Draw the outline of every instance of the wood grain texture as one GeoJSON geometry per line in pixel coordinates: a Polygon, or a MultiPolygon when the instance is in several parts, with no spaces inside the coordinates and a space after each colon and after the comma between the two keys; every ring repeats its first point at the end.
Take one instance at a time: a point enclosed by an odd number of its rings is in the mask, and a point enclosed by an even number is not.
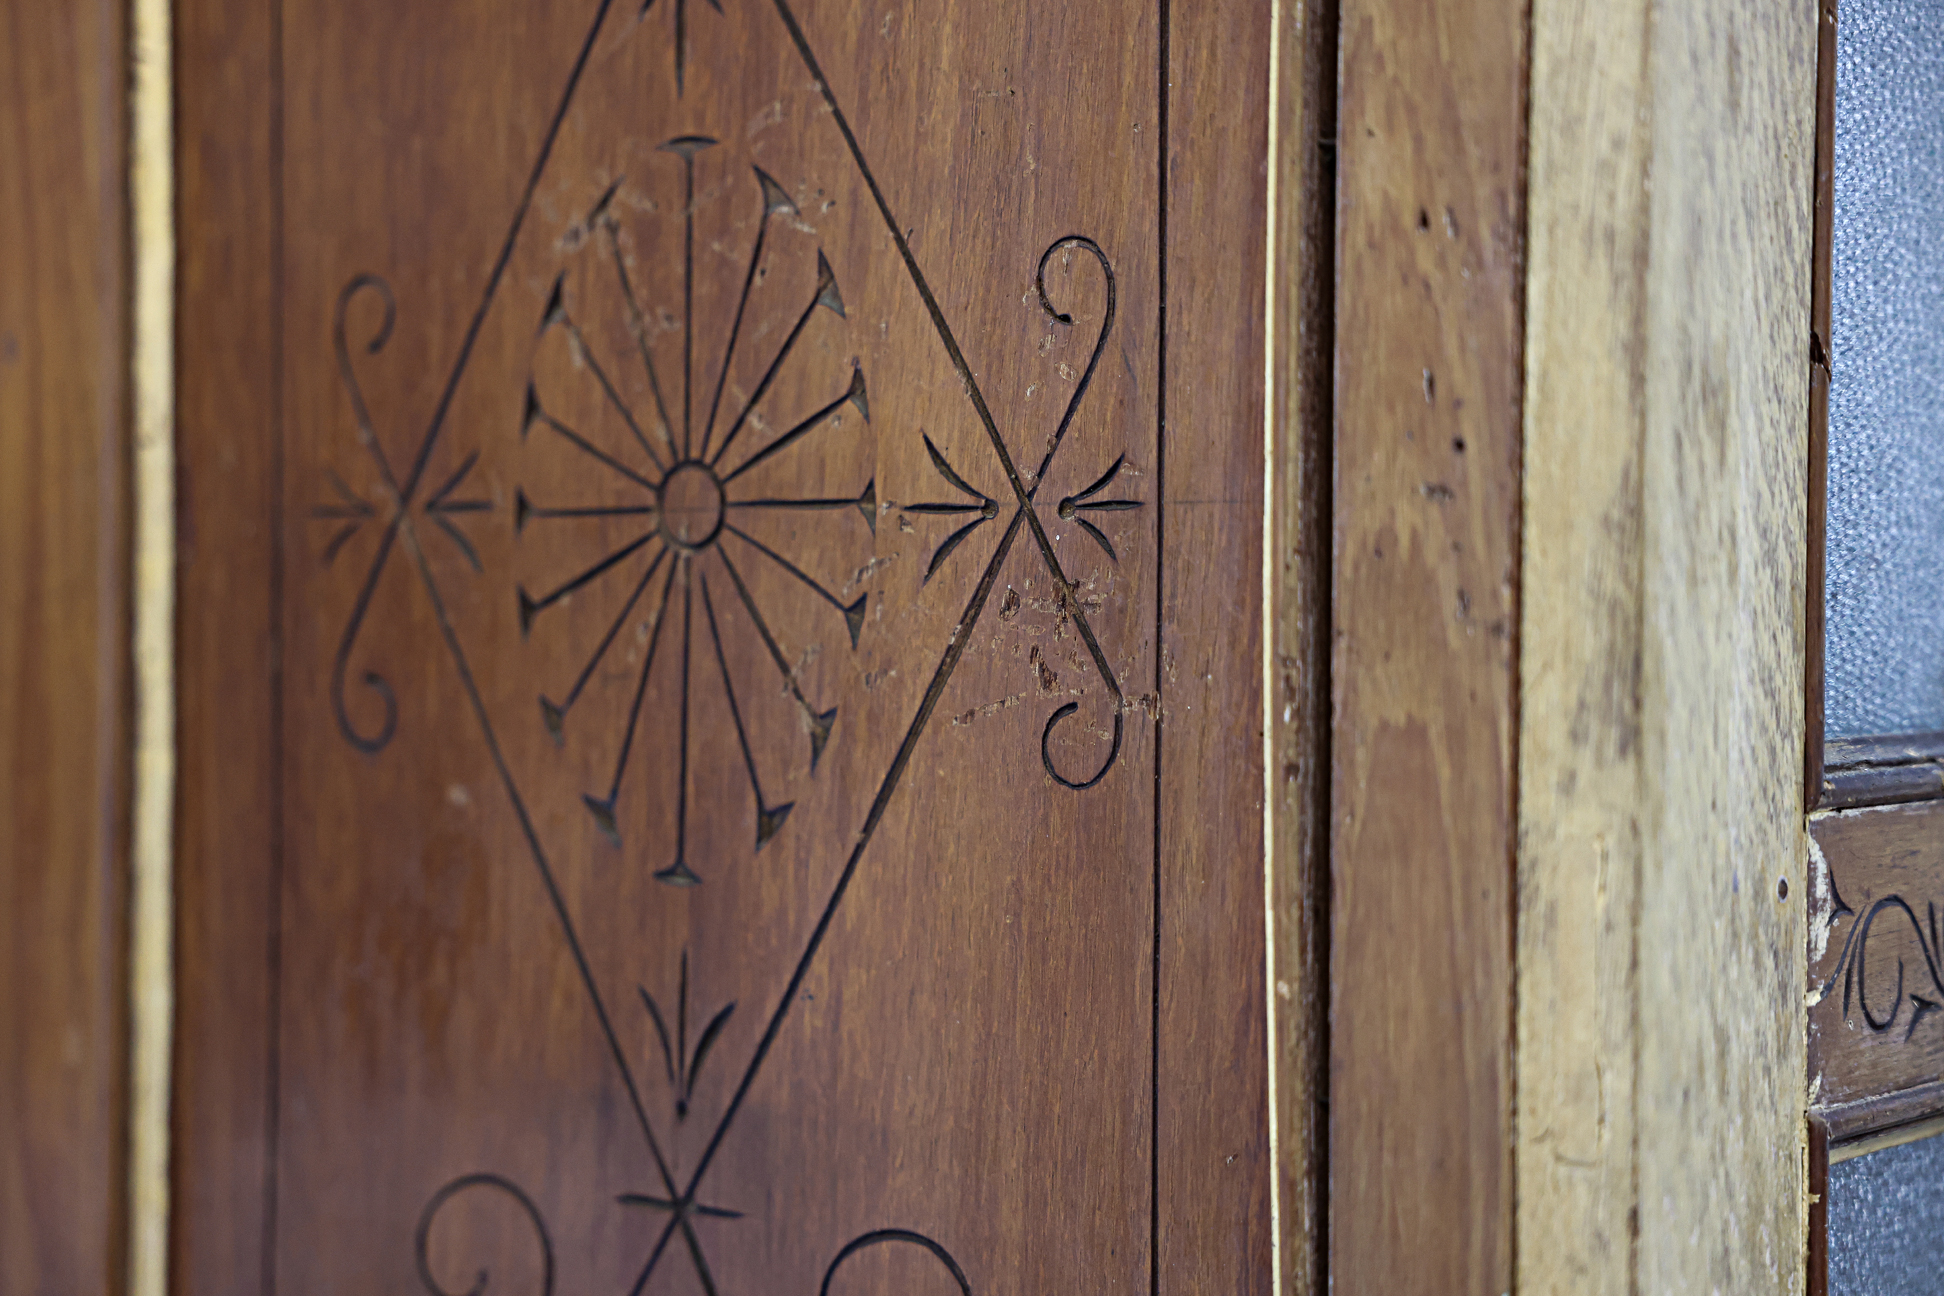
{"type": "Polygon", "coordinates": [[[273,255],[279,230],[275,8],[255,0],[174,0],[178,275],[177,482],[177,583],[176,1016],[173,1075],[171,1257],[174,1290],[183,1293],[261,1290],[274,1203],[267,1192],[274,1130],[272,1031],[277,980],[275,898],[281,866],[278,689],[282,666],[276,594],[280,558],[277,277],[273,255]]]}
{"type": "Polygon", "coordinates": [[[1809,892],[1808,1069],[1811,1100],[1831,1127],[1833,1137],[1843,1140],[1944,1112],[1936,1081],[1944,1066],[1944,1023],[1934,1005],[1944,1005],[1944,990],[1934,972],[1940,967],[1937,908],[1944,895],[1944,802],[1932,801],[1817,815],[1809,825],[1815,847],[1809,892]]]}
{"type": "Polygon", "coordinates": [[[126,1215],[121,1103],[126,1090],[123,867],[126,842],[128,662],[127,325],[124,18],[121,4],[9,5],[0,20],[0,152],[8,178],[0,190],[0,1290],[30,1296],[119,1291],[126,1215]]]}
{"type": "Polygon", "coordinates": [[[1336,298],[1334,692],[1331,975],[1330,1281],[1344,1291],[1499,1293],[1509,1286],[1512,1265],[1511,1084],[1513,710],[1516,656],[1525,25],[1522,4],[1481,0],[1463,4],[1346,2],[1343,6],[1336,298]]]}
{"type": "Polygon", "coordinates": [[[1157,1145],[1157,1293],[1267,1292],[1273,1285],[1269,1176],[1282,1172],[1269,1144],[1268,1032],[1263,752],[1265,318],[1259,307],[1265,281],[1270,12],[1249,0],[1171,4],[1168,50],[1167,283],[1162,559],[1159,662],[1152,686],[1163,707],[1156,786],[1159,802],[1157,1145]]]}
{"type": "Polygon", "coordinates": [[[1271,186],[1272,227],[1267,312],[1269,324],[1265,597],[1269,640],[1264,669],[1271,964],[1269,977],[1278,1171],[1278,1241],[1282,1290],[1294,1296],[1326,1290],[1328,1181],[1322,1115],[1327,1088],[1328,1002],[1329,653],[1331,407],[1338,4],[1333,0],[1296,0],[1273,7],[1271,186]]]}
{"type": "Polygon", "coordinates": [[[185,698],[185,838],[184,1037],[180,1141],[210,1135],[179,1205],[180,1290],[402,1290],[426,1281],[626,1290],[956,1290],[955,1264],[979,1290],[1266,1289],[1270,1259],[1261,803],[1262,333],[1236,329],[1236,302],[1261,300],[1264,101],[1237,115],[1228,89],[1239,65],[1266,83],[1262,13],[1167,10],[816,3],[403,7],[375,2],[286,13],[281,33],[204,6],[183,35],[184,86],[211,64],[183,194],[210,222],[184,260],[184,301],[236,303],[205,349],[185,334],[185,698]],[[1200,220],[1238,230],[1239,246],[1169,239],[1200,220]]]}
{"type": "MultiPolygon", "coordinates": [[[[1822,809],[1835,810],[1936,799],[1944,795],[1944,733],[1919,733],[1830,740],[1819,749],[1817,767],[1818,803],[1822,809]]],[[[1822,542],[1812,533],[1810,549],[1812,564],[1822,542]]]]}
{"type": "Polygon", "coordinates": [[[1802,1290],[1805,1221],[1800,1003],[1804,886],[1801,792],[1807,364],[1816,30],[1814,4],[1615,5],[1539,0],[1533,14],[1532,132],[1520,759],[1518,1288],[1531,1291],[1802,1290]]]}

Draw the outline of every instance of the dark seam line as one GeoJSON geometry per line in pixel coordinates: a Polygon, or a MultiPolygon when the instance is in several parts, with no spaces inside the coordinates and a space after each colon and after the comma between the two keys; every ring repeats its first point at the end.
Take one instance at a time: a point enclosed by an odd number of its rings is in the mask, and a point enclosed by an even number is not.
{"type": "Polygon", "coordinates": [[[1157,116],[1157,283],[1158,287],[1155,506],[1156,547],[1154,657],[1154,747],[1152,916],[1154,930],[1151,957],[1150,1210],[1149,1260],[1151,1296],[1159,1296],[1161,1239],[1159,1190],[1162,931],[1163,680],[1165,540],[1165,481],[1168,336],[1167,331],[1168,188],[1170,23],[1170,0],[1158,0],[1157,116]]]}

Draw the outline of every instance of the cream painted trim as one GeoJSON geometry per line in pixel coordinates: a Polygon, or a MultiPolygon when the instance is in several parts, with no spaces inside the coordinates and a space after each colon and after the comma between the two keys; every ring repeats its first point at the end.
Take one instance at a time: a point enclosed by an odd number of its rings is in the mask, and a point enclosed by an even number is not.
{"type": "Polygon", "coordinates": [[[170,1065],[173,1018],[172,923],[172,818],[175,778],[174,729],[174,301],[173,146],[170,0],[131,0],[130,168],[133,289],[131,355],[134,455],[134,782],[130,888],[130,1017],[128,1293],[132,1296],[165,1296],[168,1281],[170,1065]]]}
{"type": "Polygon", "coordinates": [[[1277,504],[1281,457],[1278,453],[1277,358],[1278,351],[1277,312],[1278,255],[1279,135],[1281,108],[1281,72],[1282,0],[1271,0],[1268,88],[1265,279],[1264,284],[1264,478],[1261,569],[1262,583],[1262,645],[1261,716],[1263,779],[1263,906],[1265,926],[1265,980],[1272,1296],[1283,1296],[1282,1152],[1279,1107],[1278,951],[1276,911],[1277,838],[1275,780],[1278,725],[1275,718],[1275,655],[1280,638],[1277,622],[1277,504]]]}

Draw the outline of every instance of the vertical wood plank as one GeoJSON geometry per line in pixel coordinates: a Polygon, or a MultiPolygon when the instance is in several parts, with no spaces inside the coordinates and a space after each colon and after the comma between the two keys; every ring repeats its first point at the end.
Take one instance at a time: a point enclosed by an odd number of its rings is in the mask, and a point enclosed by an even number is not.
{"type": "Polygon", "coordinates": [[[1274,6],[1271,58],[1269,329],[1264,595],[1268,640],[1263,683],[1268,850],[1271,1048],[1278,1201],[1277,1239],[1282,1290],[1292,1296],[1326,1290],[1327,1185],[1321,1113],[1327,1085],[1329,648],[1331,404],[1338,3],[1334,0],[1291,0],[1274,6]]]}
{"type": "Polygon", "coordinates": [[[1534,1290],[1802,1290],[1805,1229],[1802,1012],[1806,846],[1801,815],[1809,290],[1817,5],[1724,0],[1675,7],[1544,0],[1534,6],[1533,102],[1563,106],[1534,118],[1521,733],[1519,1286],[1534,1290]]]}
{"type": "Polygon", "coordinates": [[[178,781],[176,841],[177,976],[171,1222],[174,1291],[258,1290],[266,1272],[265,1238],[270,1215],[271,1052],[279,798],[276,699],[280,668],[274,587],[279,561],[276,516],[281,430],[277,423],[277,184],[274,0],[175,0],[178,221],[178,781]]]}
{"type": "Polygon", "coordinates": [[[1158,917],[1156,1293],[1267,1292],[1271,1285],[1269,1098],[1263,1065],[1267,1050],[1262,711],[1264,408],[1267,108],[1269,8],[1249,3],[1180,4],[1166,4],[1165,341],[1163,460],[1158,483],[1163,496],[1160,653],[1154,687],[1161,700],[1158,773],[1158,917]]]}
{"type": "Polygon", "coordinates": [[[1531,137],[1524,617],[1521,710],[1519,981],[1520,1281],[1522,1289],[1628,1293],[1638,1290],[1636,1239],[1639,989],[1644,610],[1643,562],[1644,325],[1649,257],[1638,237],[1648,226],[1653,81],[1644,49],[1650,27],[1649,5],[1539,6],[1533,28],[1534,123],[1531,137]]]}
{"type": "Polygon", "coordinates": [[[0,1289],[10,1293],[99,1293],[119,1289],[126,1205],[120,1109],[126,1091],[123,855],[126,839],[128,673],[125,88],[123,5],[10,5],[0,20],[0,153],[8,179],[0,188],[0,1289]]]}
{"type": "Polygon", "coordinates": [[[1342,12],[1336,364],[1336,419],[1331,996],[1331,1282],[1344,1291],[1502,1293],[1510,1284],[1512,1263],[1511,1082],[1513,716],[1517,588],[1525,6],[1505,0],[1436,4],[1405,0],[1348,0],[1342,12]]]}

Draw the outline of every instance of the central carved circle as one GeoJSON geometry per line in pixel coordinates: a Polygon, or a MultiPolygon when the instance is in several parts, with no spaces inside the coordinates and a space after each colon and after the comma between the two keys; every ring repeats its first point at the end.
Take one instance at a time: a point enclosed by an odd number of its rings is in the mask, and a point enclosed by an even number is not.
{"type": "Polygon", "coordinates": [[[664,479],[659,492],[659,527],[668,543],[683,550],[695,551],[705,548],[717,538],[724,523],[725,496],[722,484],[712,469],[701,460],[688,460],[675,465],[664,479]]]}

